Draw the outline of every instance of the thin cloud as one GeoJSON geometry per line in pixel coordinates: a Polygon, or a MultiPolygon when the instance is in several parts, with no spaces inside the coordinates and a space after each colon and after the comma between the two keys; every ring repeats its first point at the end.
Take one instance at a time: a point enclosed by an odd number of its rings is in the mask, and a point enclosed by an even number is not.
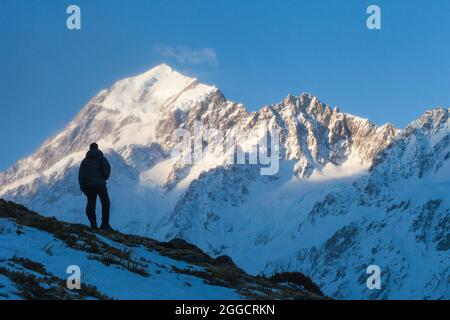
{"type": "Polygon", "coordinates": [[[203,64],[218,65],[218,58],[216,52],[211,48],[207,48],[193,49],[189,47],[185,46],[154,46],[153,51],[166,58],[171,58],[175,59],[179,63],[183,64],[198,65],[203,64]]]}

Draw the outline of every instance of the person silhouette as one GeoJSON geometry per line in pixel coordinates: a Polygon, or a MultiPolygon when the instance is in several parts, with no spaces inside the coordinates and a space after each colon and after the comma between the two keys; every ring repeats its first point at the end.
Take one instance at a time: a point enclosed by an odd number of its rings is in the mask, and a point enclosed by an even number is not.
{"type": "Polygon", "coordinates": [[[95,143],[90,144],[90,150],[86,153],[86,157],[82,161],[79,170],[78,178],[80,188],[87,198],[86,213],[88,219],[90,223],[91,228],[98,229],[95,210],[96,210],[96,200],[99,196],[102,207],[102,221],[100,229],[107,231],[113,231],[109,223],[110,213],[110,201],[107,188],[107,180],[109,179],[111,171],[111,167],[108,161],[103,154],[103,152],[98,149],[98,145],[95,143]]]}

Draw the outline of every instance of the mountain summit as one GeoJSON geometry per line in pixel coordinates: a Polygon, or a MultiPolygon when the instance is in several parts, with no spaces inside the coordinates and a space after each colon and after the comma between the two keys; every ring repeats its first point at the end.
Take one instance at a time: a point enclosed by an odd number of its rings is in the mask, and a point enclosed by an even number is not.
{"type": "Polygon", "coordinates": [[[60,133],[44,142],[38,150],[0,175],[0,196],[20,203],[68,222],[84,223],[84,200],[76,182],[78,166],[91,142],[96,140],[114,167],[109,185],[112,202],[111,224],[119,230],[140,235],[150,235],[160,240],[176,237],[188,240],[212,255],[228,254],[247,272],[306,271],[330,296],[348,298],[397,298],[449,297],[445,282],[436,279],[448,279],[448,266],[443,258],[448,249],[448,202],[449,142],[449,125],[448,108],[430,110],[402,131],[389,124],[377,126],[369,121],[331,107],[310,94],[290,95],[278,103],[265,106],[258,111],[248,112],[243,105],[228,100],[217,88],[199,83],[196,79],[184,76],[164,64],[137,76],[118,81],[110,88],[99,92],[60,133]],[[270,128],[280,130],[280,162],[278,174],[271,176],[260,176],[259,165],[230,165],[212,150],[207,161],[190,164],[180,164],[171,160],[171,152],[176,144],[171,137],[176,128],[193,132],[200,121],[203,138],[202,145],[206,148],[212,145],[212,138],[206,134],[208,129],[250,132],[238,143],[244,152],[250,152],[253,144],[263,138],[254,133],[270,128]],[[365,288],[365,266],[379,263],[392,285],[376,293],[365,288]],[[414,281],[412,271],[421,273],[421,281],[414,281]]]}

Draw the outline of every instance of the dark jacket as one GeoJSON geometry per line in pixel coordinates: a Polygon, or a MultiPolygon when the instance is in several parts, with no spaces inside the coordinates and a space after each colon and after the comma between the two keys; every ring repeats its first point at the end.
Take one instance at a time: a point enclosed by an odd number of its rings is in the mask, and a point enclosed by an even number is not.
{"type": "Polygon", "coordinates": [[[95,150],[95,149],[87,152],[86,156],[81,163],[78,178],[81,191],[85,192],[87,188],[91,187],[95,187],[106,186],[106,181],[109,179],[111,171],[111,167],[108,161],[100,150],[95,150]]]}

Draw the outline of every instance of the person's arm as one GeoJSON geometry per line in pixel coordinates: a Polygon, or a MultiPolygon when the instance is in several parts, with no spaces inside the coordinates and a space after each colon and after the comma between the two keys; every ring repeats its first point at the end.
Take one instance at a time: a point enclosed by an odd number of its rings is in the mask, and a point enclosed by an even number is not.
{"type": "Polygon", "coordinates": [[[80,165],[79,171],[78,178],[80,189],[83,193],[85,192],[86,188],[86,176],[85,161],[83,160],[80,165]]]}
{"type": "Polygon", "coordinates": [[[101,166],[102,173],[105,180],[108,180],[110,176],[111,172],[111,167],[108,160],[107,161],[106,157],[102,157],[101,166]]]}

